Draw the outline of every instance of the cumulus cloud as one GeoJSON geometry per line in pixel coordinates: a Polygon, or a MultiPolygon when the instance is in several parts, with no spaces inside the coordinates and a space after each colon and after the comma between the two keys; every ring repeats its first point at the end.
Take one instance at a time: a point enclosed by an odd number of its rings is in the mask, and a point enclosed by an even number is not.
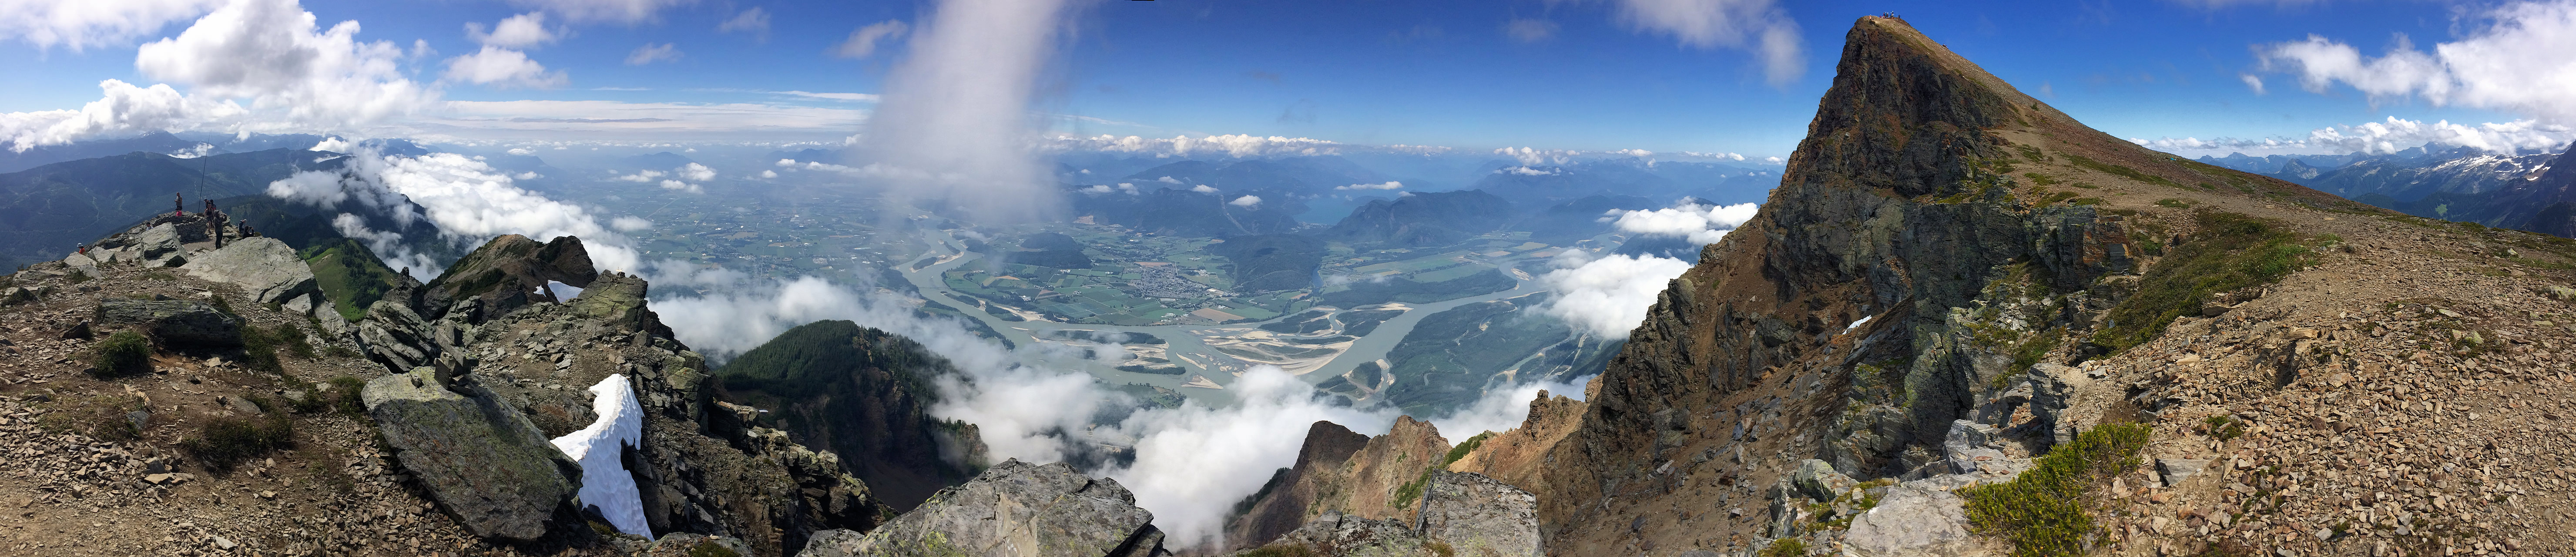
{"type": "Polygon", "coordinates": [[[684,182],[677,180],[661,180],[659,186],[664,189],[680,191],[688,193],[704,193],[702,187],[696,184],[684,182]]]}
{"type": "Polygon", "coordinates": [[[716,172],[708,167],[694,161],[675,169],[675,174],[688,180],[701,182],[711,180],[716,177],[716,172]]]}
{"type": "Polygon", "coordinates": [[[1616,215],[1613,224],[1619,230],[1639,234],[1685,237],[1695,244],[1703,245],[1716,242],[1728,232],[1752,218],[1758,211],[1757,205],[1752,203],[1722,206],[1690,204],[1654,210],[1611,211],[1609,215],[1616,215]]]}
{"type": "Polygon", "coordinates": [[[625,60],[626,65],[644,65],[656,62],[678,61],[683,55],[673,43],[647,43],[631,52],[625,60]]]}
{"type": "Polygon", "coordinates": [[[1216,188],[1203,184],[1192,186],[1189,191],[1200,193],[1207,193],[1212,194],[1218,191],[1216,188]]]}
{"type": "Polygon", "coordinates": [[[448,59],[448,69],[443,77],[450,81],[487,85],[496,84],[507,87],[552,88],[561,87],[569,81],[563,71],[550,71],[521,51],[487,45],[475,53],[448,59]]]}
{"type": "Polygon", "coordinates": [[[2477,27],[2462,33],[2460,39],[2436,44],[2430,51],[2418,50],[2402,35],[2384,55],[2369,58],[2351,45],[2314,34],[2303,40],[2256,46],[2263,69],[2297,76],[2305,89],[2321,93],[2340,83],[2379,100],[2416,97],[2437,106],[2453,105],[2510,111],[2557,124],[2576,124],[2576,97],[2566,93],[2576,89],[2576,59],[2539,53],[2576,51],[2576,2],[2562,0],[2543,2],[2526,1],[2505,4],[2476,14],[2477,27]]]}
{"type": "Polygon", "coordinates": [[[1136,494],[1137,504],[1153,512],[1157,527],[1171,533],[1178,547],[1204,546],[1216,542],[1233,503],[1258,490],[1269,478],[1269,471],[1293,464],[1306,431],[1314,421],[1331,421],[1360,432],[1384,432],[1393,416],[1319,403],[1311,386],[1274,366],[1255,367],[1227,388],[1239,401],[1228,407],[1209,407],[1193,401],[1177,409],[1137,412],[1120,425],[1121,433],[1134,437],[1137,459],[1131,466],[1106,472],[1136,494]]]}
{"type": "Polygon", "coordinates": [[[478,22],[470,22],[464,25],[468,38],[484,46],[524,50],[560,40],[562,36],[560,32],[544,27],[544,13],[531,12],[502,19],[488,30],[478,22]]]}
{"type": "Polygon", "coordinates": [[[1232,200],[1228,204],[1236,206],[1249,208],[1257,206],[1262,200],[1259,196],[1245,195],[1232,200]]]}
{"type": "Polygon", "coordinates": [[[1569,250],[1554,262],[1557,268],[1540,276],[1539,280],[1556,294],[1542,310],[1590,333],[1607,338],[1626,338],[1629,332],[1641,323],[1647,312],[1670,281],[1690,269],[1691,264],[1675,259],[1651,256],[1614,255],[1593,259],[1578,251],[1569,250]]]}
{"type": "Polygon", "coordinates": [[[142,87],[117,80],[101,81],[103,97],[78,109],[0,113],[0,135],[16,150],[80,140],[99,135],[155,131],[219,130],[229,132],[325,132],[359,130],[435,108],[438,92],[411,81],[399,66],[404,51],[390,42],[359,42],[357,22],[343,22],[324,30],[294,0],[231,0],[175,36],[139,46],[134,67],[145,76],[190,87],[186,95],[166,83],[142,87]]]}
{"type": "Polygon", "coordinates": [[[652,20],[661,9],[688,3],[692,0],[513,0],[514,4],[542,9],[562,16],[566,19],[577,22],[597,22],[633,24],[652,20]]]}
{"type": "Polygon", "coordinates": [[[778,173],[773,170],[764,170],[759,174],[763,178],[778,178],[778,173]]]}
{"type": "MultiPolygon", "coordinates": [[[[1800,28],[1774,0],[1613,0],[1623,23],[1642,31],[1670,36],[1684,46],[1705,49],[1727,48],[1749,50],[1755,54],[1763,66],[1766,79],[1774,85],[1783,85],[1796,79],[1803,73],[1804,54],[1801,45],[1800,28]]],[[[1569,2],[1578,0],[1551,0],[1555,2],[1569,2]]]]}
{"type": "Polygon", "coordinates": [[[640,170],[633,174],[615,177],[615,179],[625,181],[640,183],[646,183],[661,179],[666,173],[662,171],[646,169],[648,170],[640,170]]]}
{"type": "Polygon", "coordinates": [[[1520,426],[1529,414],[1529,404],[1542,391],[1547,391],[1550,396],[1564,396],[1581,401],[1585,395],[1585,386],[1593,376],[1584,376],[1565,382],[1531,382],[1485,392],[1477,401],[1452,413],[1448,416],[1432,419],[1434,424],[1444,437],[1461,440],[1482,432],[1503,432],[1520,426]]]}
{"type": "Polygon", "coordinates": [[[1133,183],[1118,183],[1113,186],[1107,184],[1095,185],[1077,190],[1086,194],[1095,195],[1114,193],[1123,193],[1129,195],[1139,195],[1140,192],[1133,183]]]}
{"type": "Polygon", "coordinates": [[[1404,185],[1399,181],[1389,181],[1384,183],[1372,184],[1353,184],[1345,186],[1338,186],[1333,189],[1340,190],[1392,190],[1401,189],[1404,185]]]}
{"type": "Polygon", "coordinates": [[[867,58],[875,53],[880,42],[899,38],[909,30],[909,26],[902,21],[888,20],[857,28],[846,39],[832,47],[828,52],[835,56],[846,58],[867,58]]]}
{"type": "Polygon", "coordinates": [[[2443,120],[2432,122],[2402,119],[2391,116],[2380,122],[2367,122],[2357,125],[2339,125],[2313,130],[2305,137],[2277,137],[2257,139],[2226,138],[2200,139],[2195,137],[2146,139],[2130,138],[2131,142],[2159,151],[2174,152],[2324,153],[2329,154],[2362,153],[2374,154],[2389,153],[2417,147],[2446,145],[2468,147],[2495,153],[2526,153],[2559,149],[2576,140],[2576,128],[2527,119],[2501,123],[2457,124],[2443,120]]]}
{"type": "Polygon", "coordinates": [[[92,47],[116,45],[158,30],[171,23],[195,17],[221,4],[223,0],[133,0],[117,1],[79,0],[20,0],[0,3],[0,36],[17,39],[42,49],[60,46],[79,51],[92,47]]]}

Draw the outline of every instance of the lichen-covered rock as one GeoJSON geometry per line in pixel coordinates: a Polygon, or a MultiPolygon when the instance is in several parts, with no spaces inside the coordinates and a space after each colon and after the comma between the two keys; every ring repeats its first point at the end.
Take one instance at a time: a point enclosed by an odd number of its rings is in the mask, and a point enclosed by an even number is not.
{"type": "Polygon", "coordinates": [[[577,490],[578,465],[560,452],[516,408],[481,389],[466,385],[475,396],[461,395],[440,384],[434,370],[419,367],[408,373],[388,375],[368,381],[360,396],[402,468],[412,472],[431,497],[476,536],[506,540],[533,540],[546,534],[552,519],[565,511],[577,490]]]}
{"type": "Polygon", "coordinates": [[[1836,471],[1830,464],[1818,459],[1806,459],[1799,463],[1792,476],[1792,483],[1799,493],[1810,499],[1822,502],[1835,501],[1840,495],[1849,490],[1857,483],[1849,477],[1836,471]]]}
{"type": "Polygon", "coordinates": [[[1854,517],[1843,537],[1843,543],[1849,554],[1855,557],[1963,557],[1987,554],[1981,545],[1971,538],[1961,498],[1946,490],[1900,485],[1891,487],[1876,506],[1854,517]]]}
{"type": "Polygon", "coordinates": [[[153,226],[134,236],[132,241],[119,250],[132,253],[143,259],[159,259],[180,249],[183,242],[175,224],[163,224],[153,226]]]}
{"type": "Polygon", "coordinates": [[[1446,544],[1460,555],[1503,557],[1536,557],[1542,554],[1539,526],[1536,516],[1536,497],[1528,492],[1480,474],[1435,471],[1425,489],[1415,532],[1427,540],[1446,544]]]}
{"type": "Polygon", "coordinates": [[[409,307],[392,300],[379,300],[369,307],[367,317],[357,325],[358,338],[366,350],[366,356],[393,369],[402,370],[430,364],[438,353],[438,345],[430,337],[431,327],[409,307]]]}
{"type": "Polygon", "coordinates": [[[1254,555],[1310,555],[1314,557],[1433,557],[1457,554],[1438,552],[1400,522],[1393,520],[1371,519],[1326,510],[1322,515],[1261,548],[1235,553],[1234,557],[1250,557],[1254,555]]]}
{"type": "Polygon", "coordinates": [[[222,248],[193,254],[181,269],[200,279],[239,286],[252,303],[263,304],[283,301],[296,296],[321,293],[309,266],[300,259],[293,248],[274,238],[255,237],[242,239],[225,244],[222,248]]]}
{"type": "Polygon", "coordinates": [[[1163,553],[1161,532],[1152,526],[1152,514],[1135,506],[1132,494],[1113,480],[1089,478],[1064,463],[1033,465],[1013,459],[994,466],[972,481],[940,491],[927,502],[856,539],[840,535],[815,537],[807,546],[805,556],[1027,556],[1031,557],[1148,556],[1163,553]]]}
{"type": "Polygon", "coordinates": [[[642,278],[614,271],[601,274],[573,299],[566,302],[582,317],[601,320],[613,326],[630,331],[647,331],[662,327],[653,313],[646,309],[648,285],[642,278]]]}
{"type": "Polygon", "coordinates": [[[94,322],[99,330],[137,329],[167,345],[205,347],[240,346],[240,318],[222,313],[206,303],[180,300],[143,300],[109,297],[100,299],[94,311],[94,322]]]}

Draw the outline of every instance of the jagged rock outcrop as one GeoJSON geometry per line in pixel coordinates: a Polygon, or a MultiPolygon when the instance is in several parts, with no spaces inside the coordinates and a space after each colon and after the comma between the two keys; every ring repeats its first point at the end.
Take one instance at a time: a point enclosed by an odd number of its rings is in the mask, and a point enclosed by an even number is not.
{"type": "Polygon", "coordinates": [[[1353,455],[1367,446],[1369,438],[1330,421],[1318,421],[1311,425],[1294,465],[1278,471],[1247,510],[1228,524],[1227,539],[1230,545],[1241,547],[1266,543],[1303,526],[1311,517],[1307,510],[1315,504],[1331,474],[1353,455]]]}
{"type": "Polygon", "coordinates": [[[1547,461],[1547,453],[1556,443],[1575,430],[1586,408],[1583,401],[1541,390],[1531,402],[1528,414],[1520,426],[1494,435],[1482,441],[1478,448],[1447,467],[1449,471],[1478,473],[1526,490],[1537,490],[1547,461]]]}
{"type": "Polygon", "coordinates": [[[1260,555],[1298,554],[1297,550],[1285,550],[1290,547],[1302,549],[1302,553],[1319,557],[1439,557],[1443,555],[1416,535],[1401,521],[1385,519],[1370,519],[1326,510],[1322,515],[1259,549],[1235,553],[1234,557],[1250,557],[1260,555]],[[1271,548],[1283,548],[1265,553],[1257,553],[1271,548]]]}
{"type": "Polygon", "coordinates": [[[1963,500],[1946,489],[1899,485],[1886,489],[1876,506],[1856,515],[1842,541],[1849,554],[1856,557],[1964,557],[1990,554],[1981,543],[1971,538],[1969,522],[1962,507],[1963,500]]]}
{"type": "Polygon", "coordinates": [[[1422,481],[1428,471],[1443,464],[1451,446],[1432,423],[1400,415],[1388,433],[1371,438],[1367,445],[1339,466],[1336,476],[1325,480],[1315,503],[1305,512],[1312,517],[1324,510],[1337,510],[1362,518],[1393,519],[1408,523],[1414,520],[1419,509],[1417,502],[1422,481]]]}
{"type": "Polygon", "coordinates": [[[432,364],[434,358],[439,352],[439,345],[430,338],[430,327],[408,306],[393,300],[380,300],[368,308],[367,317],[356,326],[356,335],[369,358],[384,364],[390,369],[405,370],[432,364]]]}
{"type": "Polygon", "coordinates": [[[970,482],[942,490],[921,506],[859,537],[830,531],[814,537],[801,555],[821,557],[989,555],[1085,557],[1089,556],[1144,557],[1170,554],[1162,547],[1163,533],[1151,525],[1153,514],[1134,506],[1134,496],[1114,480],[1089,478],[1064,463],[1032,465],[1014,459],[995,465],[970,482]]]}
{"type": "Polygon", "coordinates": [[[442,384],[435,370],[420,367],[408,373],[383,376],[368,382],[362,393],[364,403],[394,455],[439,505],[475,534],[489,538],[525,541],[544,536],[558,516],[565,516],[578,485],[579,465],[564,455],[514,407],[487,391],[463,384],[471,397],[442,384]]]}
{"type": "Polygon", "coordinates": [[[321,293],[310,268],[296,254],[294,249],[274,238],[254,237],[230,241],[221,248],[191,254],[181,268],[197,278],[239,287],[251,303],[263,304],[285,301],[294,297],[321,293]]]}
{"type": "Polygon", "coordinates": [[[1480,474],[1434,471],[1424,489],[1415,531],[1426,539],[1446,544],[1458,554],[1501,557],[1536,557],[1543,555],[1536,511],[1536,498],[1528,492],[1480,474]]]}
{"type": "Polygon", "coordinates": [[[435,320],[453,313],[466,323],[480,323],[536,302],[560,302],[546,286],[551,281],[585,289],[598,275],[579,238],[566,236],[541,244],[524,236],[512,234],[497,237],[461,259],[421,290],[419,307],[424,317],[435,320]]]}
{"type": "Polygon", "coordinates": [[[220,312],[207,303],[182,300],[143,300],[123,298],[102,298],[94,308],[93,329],[109,331],[134,328],[166,345],[190,347],[227,347],[241,345],[240,318],[220,312]]]}

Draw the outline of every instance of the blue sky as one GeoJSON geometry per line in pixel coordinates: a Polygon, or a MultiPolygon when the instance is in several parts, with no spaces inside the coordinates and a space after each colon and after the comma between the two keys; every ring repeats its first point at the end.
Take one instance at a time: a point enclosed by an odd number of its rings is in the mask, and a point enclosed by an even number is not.
{"type": "MultiPolygon", "coordinates": [[[[1039,82],[1032,110],[1055,115],[1056,132],[1154,136],[1221,134],[1310,137],[1347,143],[1723,152],[1782,156],[1794,147],[1831,77],[1844,32],[1855,17],[1891,11],[2003,78],[2114,136],[2143,138],[2306,137],[2316,129],[2386,120],[2566,124],[2551,108],[2451,98],[2437,104],[2422,89],[2372,95],[2330,77],[2322,94],[2299,87],[2301,66],[2265,59],[2264,48],[2317,34],[2373,58],[2401,44],[2420,50],[2483,33],[2493,9],[2566,4],[2208,0],[2109,2],[1774,2],[1762,0],[1244,1],[1160,0],[1077,2],[1039,82]],[[1744,7],[1762,29],[1793,29],[1797,64],[1766,64],[1765,51],[1741,44],[1688,45],[1683,36],[1629,14],[1656,5],[1744,7]],[[2245,81],[2246,74],[2266,81],[2260,94],[2245,81]]],[[[774,92],[878,93],[912,34],[892,36],[864,59],[831,53],[860,27],[897,21],[916,29],[933,2],[754,2],[643,0],[430,1],[426,2],[303,2],[325,28],[339,21],[359,21],[358,41],[386,41],[403,50],[399,70],[446,101],[597,101],[521,109],[589,119],[624,102],[778,107],[780,121],[815,121],[813,126],[713,126],[702,138],[689,128],[641,131],[663,141],[826,138],[858,132],[855,118],[875,104],[774,92]],[[539,84],[445,80],[449,61],[480,49],[465,28],[537,12],[554,39],[515,48],[555,77],[539,84]],[[637,49],[666,44],[678,56],[630,65],[637,49]],[[767,16],[764,26],[718,27],[755,8],[767,16]],[[601,6],[633,9],[624,16],[600,14],[601,6]]],[[[1,27],[0,66],[14,85],[0,91],[0,113],[68,109],[100,98],[99,80],[113,78],[139,85],[166,82],[137,68],[137,45],[177,35],[197,18],[165,16],[166,24],[84,45],[43,44],[27,26],[1,27]]],[[[529,124],[498,131],[452,121],[428,132],[468,137],[579,139],[579,131],[537,135],[529,124]]]]}

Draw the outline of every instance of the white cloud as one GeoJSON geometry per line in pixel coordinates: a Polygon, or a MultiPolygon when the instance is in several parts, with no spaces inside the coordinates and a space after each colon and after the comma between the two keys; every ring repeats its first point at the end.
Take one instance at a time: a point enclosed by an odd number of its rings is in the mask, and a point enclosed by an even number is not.
{"type": "MultiPolygon", "coordinates": [[[[1233,157],[1295,156],[1338,155],[1348,145],[1326,140],[1298,137],[1238,135],[1177,136],[1170,138],[1148,138],[1137,136],[1104,135],[1088,137],[1057,137],[1050,147],[1059,150],[1080,150],[1148,154],[1160,157],[1217,154],[1233,157]]],[[[1388,146],[1388,150],[1447,150],[1440,147],[1388,146]]]]}
{"type": "Polygon", "coordinates": [[[835,56],[846,58],[866,58],[874,54],[880,41],[898,39],[909,30],[909,26],[900,20],[888,20],[861,27],[855,30],[842,42],[835,45],[828,52],[835,56]]]}
{"type": "Polygon", "coordinates": [[[676,61],[683,56],[673,43],[647,43],[631,52],[625,60],[626,65],[643,65],[658,62],[676,61]]]}
{"type": "Polygon", "coordinates": [[[2260,139],[2218,138],[2203,140],[2195,137],[2146,139],[2130,138],[2131,142],[2159,151],[2182,153],[2248,152],[2254,154],[2281,153],[2388,153],[2423,146],[2447,145],[2469,147],[2493,153],[2523,153],[2560,149],[2576,140],[2576,128],[2526,119],[2500,123],[2456,124],[2445,120],[2429,123],[2392,117],[2379,122],[2335,126],[2313,130],[2304,138],[2273,137],[2260,139]]]}
{"type": "Polygon", "coordinates": [[[1515,41],[1527,43],[1534,43],[1547,40],[1555,36],[1559,29],[1559,25],[1549,20],[1537,18],[1512,18],[1504,26],[1505,35],[1515,41]]]}
{"type": "Polygon", "coordinates": [[[875,94],[835,92],[812,92],[791,90],[789,91],[774,91],[773,93],[800,97],[842,101],[861,102],[877,102],[882,98],[875,94]]]}
{"type": "Polygon", "coordinates": [[[717,32],[732,33],[736,32],[751,33],[765,40],[770,30],[770,15],[763,7],[752,7],[721,23],[716,28],[717,32]]]}
{"type": "Polygon", "coordinates": [[[894,199],[943,199],[987,222],[1032,218],[1055,208],[1063,199],[1047,165],[1041,163],[1034,148],[1040,136],[1030,115],[1040,82],[1056,52],[1069,8],[1067,0],[1023,0],[1005,3],[980,0],[941,0],[910,35],[904,60],[896,63],[883,82],[882,97],[854,151],[883,174],[878,180],[894,199]]]}
{"type": "Polygon", "coordinates": [[[1619,230],[1640,234],[1685,237],[1695,244],[1703,245],[1716,242],[1729,231],[1749,220],[1758,212],[1758,206],[1752,202],[1725,206],[1685,205],[1653,210],[1611,211],[1616,217],[1613,224],[1619,230]]]}
{"type": "Polygon", "coordinates": [[[1593,376],[1584,376],[1565,382],[1533,382],[1485,392],[1475,403],[1459,409],[1448,416],[1431,420],[1444,437],[1459,440],[1484,432],[1503,432],[1519,427],[1529,415],[1529,404],[1543,390],[1549,392],[1550,396],[1564,396],[1581,401],[1585,395],[1585,386],[1593,376]]]}
{"type": "Polygon", "coordinates": [[[2420,98],[2436,106],[2454,105],[2510,111],[2557,124],[2576,124],[2576,89],[2576,58],[2541,53],[2576,52],[2576,2],[2563,1],[2514,2],[2477,14],[2483,26],[2468,30],[2458,40],[2436,44],[2430,52],[2417,50],[2402,34],[2387,53],[2377,58],[2365,57],[2353,46],[2312,34],[2306,40],[2259,45],[2256,50],[2265,69],[2298,75],[2304,88],[2321,93],[2341,82],[2378,100],[2409,97],[2420,98]]]}
{"type": "Polygon", "coordinates": [[[1333,189],[1340,190],[1394,190],[1403,188],[1403,184],[1398,181],[1389,181],[1384,183],[1372,184],[1353,184],[1345,186],[1338,186],[1333,189]]]}
{"type": "Polygon", "coordinates": [[[2266,87],[2264,81],[2258,76],[2251,74],[2240,74],[2240,78],[2249,88],[2253,93],[2259,96],[2267,93],[2266,87]]]}
{"type": "Polygon", "coordinates": [[[663,180],[659,182],[659,186],[664,189],[680,191],[688,193],[705,193],[699,185],[675,180],[663,180]]]}
{"type": "Polygon", "coordinates": [[[354,148],[354,144],[336,136],[332,136],[320,141],[308,150],[341,153],[349,153],[354,148]]]}
{"type": "Polygon", "coordinates": [[[76,110],[0,113],[0,137],[6,137],[12,149],[69,142],[100,134],[152,131],[219,130],[229,132],[333,132],[365,130],[437,107],[438,91],[411,81],[400,67],[404,51],[390,42],[363,43],[356,40],[357,22],[343,22],[324,30],[293,0],[233,0],[203,17],[176,36],[139,46],[134,67],[145,76],[189,86],[187,95],[164,83],[141,88],[115,79],[100,82],[105,97],[76,110]]]}
{"type": "Polygon", "coordinates": [[[569,81],[564,72],[547,70],[543,65],[531,59],[522,51],[486,45],[475,53],[451,58],[444,79],[475,84],[497,84],[510,87],[555,88],[565,85],[569,81]]]}
{"type": "Polygon", "coordinates": [[[653,19],[660,9],[689,3],[693,0],[513,0],[514,4],[542,9],[563,16],[568,20],[579,22],[600,22],[630,24],[640,23],[653,19]]]}
{"type": "Polygon", "coordinates": [[[639,170],[637,173],[618,177],[614,179],[639,183],[646,183],[655,181],[661,179],[666,173],[661,171],[648,169],[646,170],[639,170]]]}
{"type": "MultiPolygon", "coordinates": [[[[1774,85],[1783,85],[1798,78],[1803,72],[1804,55],[1802,51],[1799,26],[1772,0],[1613,0],[1624,23],[1644,31],[1669,35],[1685,46],[1705,49],[1722,48],[1741,48],[1754,52],[1763,66],[1766,79],[1774,85]]],[[[1579,0],[1551,0],[1555,2],[1570,2],[1579,0]]]]}
{"type": "Polygon", "coordinates": [[[1200,193],[1207,193],[1212,194],[1217,192],[1217,189],[1203,184],[1192,186],[1189,191],[1200,193]]]}
{"type": "Polygon", "coordinates": [[[1249,208],[1257,206],[1262,200],[1260,197],[1251,195],[1244,195],[1227,203],[1231,205],[1249,208]]]}
{"type": "Polygon", "coordinates": [[[1554,262],[1559,268],[1542,275],[1539,280],[1557,294],[1543,309],[1545,313],[1558,317],[1588,332],[1607,338],[1624,338],[1639,324],[1669,282],[1691,268],[1691,264],[1677,259],[1648,256],[1613,255],[1596,259],[1586,259],[1583,252],[1569,250],[1554,262]]]}
{"type": "Polygon", "coordinates": [[[621,137],[661,142],[676,134],[687,134],[702,141],[728,137],[745,141],[776,141],[799,133],[811,138],[840,138],[867,120],[866,110],[743,103],[707,104],[679,103],[635,103],[594,100],[519,100],[515,101],[452,101],[444,104],[443,118],[415,123],[422,128],[443,133],[512,140],[551,139],[592,141],[621,137]]]}
{"type": "Polygon", "coordinates": [[[0,37],[13,38],[45,50],[58,45],[78,52],[91,47],[113,46],[159,30],[171,23],[195,17],[221,4],[223,0],[14,0],[0,3],[0,37]]]}
{"type": "Polygon", "coordinates": [[[1581,153],[1577,151],[1540,149],[1528,147],[1507,147],[1494,150],[1495,154],[1513,158],[1524,166],[1547,164],[1565,164],[1581,153]]]}
{"type": "Polygon", "coordinates": [[[1536,168],[1528,166],[1517,166],[1498,169],[1492,172],[1495,174],[1512,174],[1530,176],[1556,175],[1561,173],[1558,169],[1550,168],[1546,169],[1536,168]]]}
{"type": "Polygon", "coordinates": [[[1172,535],[1172,547],[1201,547],[1216,541],[1234,502],[1258,490],[1269,478],[1269,471],[1294,464],[1306,432],[1314,421],[1331,421],[1360,432],[1375,433],[1386,431],[1391,414],[1368,412],[1318,402],[1310,385],[1272,366],[1258,366],[1227,386],[1239,402],[1225,407],[1209,407],[1193,401],[1177,409],[1155,409],[1131,415],[1120,427],[1121,433],[1135,437],[1136,460],[1131,466],[1106,472],[1135,493],[1138,505],[1154,513],[1155,525],[1172,535]]]}
{"type": "Polygon", "coordinates": [[[524,50],[561,40],[562,33],[544,27],[544,13],[532,12],[506,18],[495,24],[488,33],[480,22],[470,22],[464,25],[467,35],[471,40],[485,46],[524,50]]]}
{"type": "MultiPolygon", "coordinates": [[[[641,262],[630,238],[607,229],[588,210],[517,187],[510,175],[464,155],[436,153],[414,157],[383,155],[362,147],[348,158],[345,169],[337,172],[305,171],[270,184],[267,193],[273,197],[331,208],[351,199],[390,213],[396,222],[406,226],[421,219],[436,227],[444,240],[466,248],[502,234],[521,234],[542,241],[560,236],[579,236],[599,269],[635,270],[641,262]],[[404,201],[419,205],[423,213],[410,213],[404,201]]],[[[390,244],[369,246],[393,262],[414,259],[413,254],[390,244]]],[[[421,271],[429,269],[425,260],[403,263],[421,271]]]]}
{"type": "Polygon", "coordinates": [[[694,161],[675,169],[674,174],[688,180],[701,182],[711,180],[718,174],[710,168],[694,161]]]}
{"type": "Polygon", "coordinates": [[[761,177],[766,178],[776,178],[779,176],[777,172],[773,170],[763,170],[760,174],[761,177]]]}
{"type": "Polygon", "coordinates": [[[533,156],[534,151],[524,148],[512,148],[507,151],[508,154],[520,156],[533,156]]]}

